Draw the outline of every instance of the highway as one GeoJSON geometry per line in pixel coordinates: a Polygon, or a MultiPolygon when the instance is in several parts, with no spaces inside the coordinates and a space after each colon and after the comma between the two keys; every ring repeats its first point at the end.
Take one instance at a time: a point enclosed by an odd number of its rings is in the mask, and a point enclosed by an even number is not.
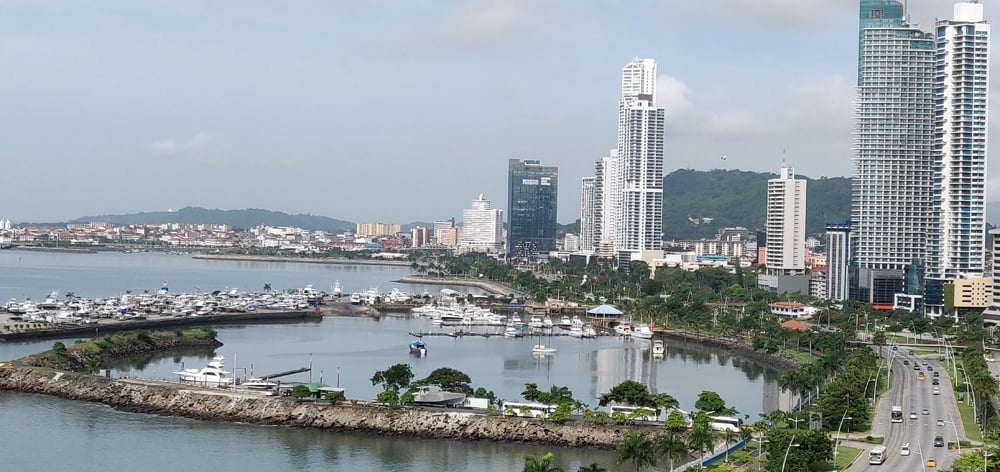
{"type": "MultiPolygon", "coordinates": [[[[964,429],[958,410],[950,376],[935,359],[940,355],[917,356],[910,354],[909,348],[901,346],[894,350],[887,346],[882,348],[883,353],[890,353],[894,387],[879,399],[872,426],[872,435],[885,437],[886,461],[880,465],[871,465],[867,462],[872,445],[865,445],[865,449],[854,464],[846,470],[854,472],[861,471],[923,471],[949,468],[958,454],[957,450],[950,453],[946,447],[934,447],[935,436],[942,436],[945,443],[958,441],[959,437],[964,438],[964,429]],[[904,418],[903,423],[892,423],[890,411],[893,405],[902,406],[904,418]],[[940,395],[933,395],[933,381],[935,372],[938,376],[940,395]],[[910,454],[906,456],[901,455],[901,448],[904,443],[909,443],[910,454]],[[933,457],[937,462],[936,468],[927,467],[927,461],[933,457]],[[924,380],[918,378],[922,372],[924,380]]],[[[884,370],[882,376],[884,382],[884,370]]]]}

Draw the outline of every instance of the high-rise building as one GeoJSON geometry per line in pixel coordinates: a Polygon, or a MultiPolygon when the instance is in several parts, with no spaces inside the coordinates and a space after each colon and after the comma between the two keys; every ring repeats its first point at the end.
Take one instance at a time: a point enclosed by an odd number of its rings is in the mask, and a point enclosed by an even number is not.
{"type": "Polygon", "coordinates": [[[806,179],[795,179],[794,169],[783,163],[778,178],[768,179],[766,207],[766,219],[767,243],[765,255],[765,264],[768,272],[775,275],[802,275],[805,271],[805,243],[806,179]]]}
{"type": "Polygon", "coordinates": [[[991,269],[992,279],[992,301],[982,315],[984,324],[1000,325],[1000,229],[993,229],[989,231],[992,242],[992,247],[990,248],[992,265],[991,269]]]}
{"type": "Polygon", "coordinates": [[[581,183],[581,211],[580,224],[579,249],[583,251],[594,251],[595,247],[596,225],[596,207],[597,203],[596,198],[596,177],[583,177],[581,183]]]}
{"type": "Polygon", "coordinates": [[[613,245],[618,226],[618,213],[621,190],[618,175],[619,163],[617,150],[611,150],[608,156],[603,157],[596,162],[595,169],[595,230],[594,245],[613,245]]]}
{"type": "Polygon", "coordinates": [[[616,218],[617,226],[613,237],[616,251],[637,254],[645,250],[658,250],[662,248],[662,198],[665,109],[655,105],[656,86],[656,64],[652,59],[635,58],[625,65],[622,72],[622,93],[619,108],[617,150],[618,160],[615,179],[620,191],[616,218]]]}
{"type": "Polygon", "coordinates": [[[989,94],[989,52],[990,26],[983,20],[983,4],[961,2],[954,5],[954,17],[950,20],[939,20],[936,25],[935,115],[934,140],[935,159],[932,167],[933,183],[933,217],[928,237],[924,304],[929,315],[936,316],[943,314],[945,302],[944,285],[955,280],[982,276],[984,272],[986,235],[986,195],[987,113],[989,94]]]}
{"type": "Polygon", "coordinates": [[[401,224],[377,223],[356,223],[356,229],[355,234],[359,236],[384,236],[395,235],[401,231],[401,224]]]}
{"type": "Polygon", "coordinates": [[[427,228],[422,226],[418,226],[411,228],[411,248],[418,248],[430,243],[429,242],[429,233],[427,228]]]}
{"type": "Polygon", "coordinates": [[[917,293],[920,287],[919,270],[926,252],[926,239],[931,217],[931,170],[934,158],[934,36],[906,23],[902,2],[896,0],[860,0],[860,16],[856,138],[852,190],[852,256],[857,267],[851,281],[851,297],[881,307],[892,307],[895,292],[917,293]]]}
{"type": "Polygon", "coordinates": [[[557,223],[558,169],[553,166],[542,166],[538,160],[526,160],[510,159],[508,177],[508,244],[507,249],[509,257],[522,258],[531,258],[539,254],[546,254],[556,248],[555,241],[557,223]]]}
{"type": "Polygon", "coordinates": [[[486,200],[481,193],[477,199],[472,201],[471,208],[463,210],[463,222],[459,245],[459,249],[465,251],[488,252],[500,252],[503,244],[503,210],[491,208],[491,200],[486,200]]]}
{"type": "Polygon", "coordinates": [[[825,221],[827,248],[826,283],[827,299],[838,301],[848,300],[848,269],[850,261],[850,241],[851,223],[849,219],[842,221],[825,221]]]}

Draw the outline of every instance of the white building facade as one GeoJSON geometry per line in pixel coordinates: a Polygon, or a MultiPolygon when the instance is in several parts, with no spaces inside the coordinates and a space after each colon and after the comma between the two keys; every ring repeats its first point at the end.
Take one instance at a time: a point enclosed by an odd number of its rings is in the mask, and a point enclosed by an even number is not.
{"type": "Polygon", "coordinates": [[[799,275],[805,273],[805,224],[806,202],[806,179],[796,179],[793,168],[783,164],[778,178],[769,179],[768,183],[766,209],[766,226],[767,242],[765,254],[765,263],[768,273],[775,275],[799,275]]]}
{"type": "Polygon", "coordinates": [[[463,210],[463,224],[459,242],[459,250],[465,252],[487,252],[496,253],[502,251],[503,239],[503,210],[492,208],[490,200],[485,199],[481,193],[477,199],[472,201],[471,208],[463,210]]]}
{"type": "Polygon", "coordinates": [[[584,251],[594,251],[595,245],[595,236],[598,236],[596,226],[597,210],[596,189],[596,177],[584,177],[581,181],[581,210],[580,223],[579,250],[584,251]]]}

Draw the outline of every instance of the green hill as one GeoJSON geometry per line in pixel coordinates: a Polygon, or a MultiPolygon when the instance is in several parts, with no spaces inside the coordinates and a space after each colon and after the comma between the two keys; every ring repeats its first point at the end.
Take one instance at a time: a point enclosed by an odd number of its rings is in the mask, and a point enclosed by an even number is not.
{"type": "Polygon", "coordinates": [[[121,215],[104,215],[81,217],[68,223],[85,223],[95,221],[105,221],[119,225],[136,224],[163,224],[167,223],[190,224],[224,224],[239,229],[246,229],[261,225],[296,227],[308,230],[319,230],[331,232],[354,231],[356,227],[354,223],[322,216],[303,214],[292,215],[287,213],[258,209],[228,210],[208,209],[196,207],[186,207],[176,211],[145,212],[121,215]]]}
{"type": "MultiPolygon", "coordinates": [[[[766,214],[766,192],[768,179],[775,178],[777,174],[734,170],[714,170],[710,171],[678,170],[664,177],[663,227],[666,240],[712,238],[720,228],[738,226],[754,230],[763,228],[766,214]]],[[[823,233],[825,220],[845,220],[850,218],[851,179],[842,177],[814,179],[798,175],[807,180],[807,205],[806,220],[807,234],[823,233]]]]}

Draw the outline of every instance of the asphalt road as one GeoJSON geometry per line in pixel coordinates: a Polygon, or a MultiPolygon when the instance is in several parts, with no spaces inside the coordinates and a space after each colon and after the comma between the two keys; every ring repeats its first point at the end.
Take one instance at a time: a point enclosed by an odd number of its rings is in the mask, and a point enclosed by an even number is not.
{"type": "Polygon", "coordinates": [[[883,353],[891,353],[891,367],[893,374],[893,389],[884,394],[878,401],[872,428],[872,435],[885,437],[883,444],[887,449],[886,461],[880,465],[870,465],[868,461],[869,453],[873,446],[869,445],[854,464],[848,470],[853,472],[864,471],[923,471],[936,469],[927,467],[927,459],[934,458],[937,462],[937,469],[948,469],[958,454],[957,450],[951,452],[945,447],[935,447],[933,443],[936,436],[942,436],[946,444],[964,437],[964,429],[958,410],[950,375],[936,362],[937,355],[913,356],[905,346],[893,351],[888,347],[883,347],[883,353]],[[892,405],[903,406],[904,423],[891,423],[890,415],[892,405]],[[933,395],[933,376],[936,371],[939,376],[939,395],[933,395]],[[901,455],[901,448],[904,443],[909,443],[910,455],[906,456],[901,455]],[[921,373],[925,376],[925,380],[918,380],[921,373]],[[916,419],[912,419],[912,413],[916,413],[916,419]]]}

